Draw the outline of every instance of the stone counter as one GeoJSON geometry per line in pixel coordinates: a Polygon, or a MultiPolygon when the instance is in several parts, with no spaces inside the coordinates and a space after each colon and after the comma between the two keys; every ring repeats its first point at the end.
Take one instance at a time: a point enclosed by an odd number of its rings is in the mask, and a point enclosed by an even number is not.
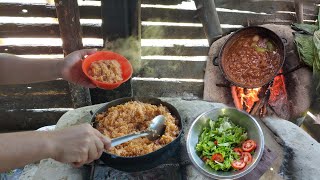
{"type": "MultiPolygon", "coordinates": [[[[318,154],[320,154],[320,145],[307,134],[298,127],[288,121],[272,118],[264,119],[265,123],[258,119],[264,133],[266,146],[274,152],[278,156],[270,168],[260,179],[285,179],[289,177],[293,177],[297,179],[301,179],[302,175],[308,174],[313,175],[307,179],[316,179],[312,177],[320,177],[320,167],[314,162],[320,162],[318,154]],[[304,157],[309,157],[307,162],[303,162],[304,157]],[[297,173],[290,171],[290,167],[295,169],[297,173]],[[302,153],[303,149],[307,149],[306,153],[302,153]],[[274,136],[274,132],[279,136],[274,136]]],[[[183,138],[181,138],[181,144],[178,155],[170,159],[165,163],[153,169],[144,172],[130,173],[123,172],[104,166],[97,166],[94,175],[94,179],[208,179],[197,171],[191,163],[187,155],[185,144],[187,135],[183,134],[183,138]]],[[[39,165],[30,169],[26,168],[21,179],[66,179],[70,180],[89,179],[90,167],[83,167],[80,169],[76,169],[66,164],[63,164],[50,159],[48,160],[42,160],[39,165]]],[[[192,100],[192,101],[175,98],[161,98],[176,107],[179,112],[184,123],[184,133],[187,132],[193,120],[200,114],[213,108],[224,107],[225,105],[219,103],[215,103],[198,100],[192,100]]],[[[89,122],[89,111],[94,111],[104,104],[85,107],[70,111],[64,114],[57,123],[56,130],[81,123],[89,122]]]]}

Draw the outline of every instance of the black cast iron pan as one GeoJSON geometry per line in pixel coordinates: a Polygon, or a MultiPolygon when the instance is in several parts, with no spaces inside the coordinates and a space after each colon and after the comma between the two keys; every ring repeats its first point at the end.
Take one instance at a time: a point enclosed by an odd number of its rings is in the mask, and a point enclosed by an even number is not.
{"type": "Polygon", "coordinates": [[[167,107],[170,112],[177,120],[178,126],[180,130],[179,134],[176,139],[175,139],[170,143],[163,147],[155,151],[145,155],[133,157],[123,157],[108,153],[104,151],[100,158],[106,165],[119,170],[129,172],[134,172],[147,170],[155,167],[165,162],[168,158],[173,156],[176,152],[180,144],[181,137],[183,124],[180,116],[178,112],[175,107],[168,103],[156,98],[142,97],[129,97],[125,98],[117,99],[106,104],[96,111],[92,117],[91,122],[93,122],[93,127],[95,127],[95,119],[97,114],[104,112],[109,108],[115,106],[131,101],[138,101],[155,105],[162,105],[167,107]]]}
{"type": "Polygon", "coordinates": [[[220,69],[225,78],[234,85],[245,88],[257,88],[267,84],[275,78],[282,67],[284,63],[285,59],[285,48],[284,43],[286,43],[286,39],[282,38],[280,38],[277,34],[270,30],[266,28],[258,26],[251,26],[240,29],[232,34],[225,42],[220,50],[219,55],[218,57],[214,57],[213,62],[214,66],[219,66],[220,69]],[[230,51],[232,51],[231,47],[233,43],[239,39],[239,37],[246,36],[248,35],[257,35],[270,39],[276,46],[279,51],[280,57],[280,65],[279,67],[272,76],[268,77],[267,81],[263,82],[259,82],[259,84],[255,84],[251,85],[241,83],[236,81],[229,77],[224,67],[224,63],[229,60],[225,58],[226,54],[230,51]]]}

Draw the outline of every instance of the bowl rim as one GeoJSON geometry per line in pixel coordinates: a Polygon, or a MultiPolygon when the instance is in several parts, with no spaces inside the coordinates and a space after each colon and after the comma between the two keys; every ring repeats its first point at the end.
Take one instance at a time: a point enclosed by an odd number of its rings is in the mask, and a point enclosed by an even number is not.
{"type": "Polygon", "coordinates": [[[129,80],[132,77],[133,73],[133,69],[132,65],[128,59],[122,55],[118,53],[111,51],[105,50],[101,50],[89,55],[82,60],[81,68],[86,77],[90,79],[90,81],[96,85],[98,87],[103,89],[112,90],[118,87],[122,84],[129,80]],[[86,60],[87,62],[89,58],[94,59],[90,64],[91,64],[94,62],[106,60],[115,60],[122,66],[123,64],[119,62],[119,58],[121,58],[128,66],[129,76],[124,78],[122,75],[123,80],[114,83],[110,83],[96,80],[91,76],[89,74],[87,68],[85,68],[86,60]],[[105,58],[101,59],[100,56],[102,55],[113,55],[118,56],[118,59],[114,58],[105,58]],[[109,87],[104,87],[107,86],[109,87]]]}
{"type": "Polygon", "coordinates": [[[199,171],[208,177],[212,178],[223,179],[234,179],[242,177],[247,174],[249,173],[257,166],[261,159],[263,154],[265,144],[264,139],[264,137],[262,129],[256,119],[252,116],[246,112],[232,107],[219,107],[221,108],[216,107],[218,108],[213,108],[200,114],[192,123],[188,132],[186,143],[188,155],[192,163],[196,168],[199,171]],[[191,154],[191,150],[189,144],[191,136],[191,131],[194,127],[197,121],[203,116],[213,111],[219,110],[220,109],[226,109],[235,110],[246,115],[250,117],[260,133],[259,134],[261,141],[261,143],[260,152],[258,152],[258,156],[255,162],[249,166],[246,170],[234,175],[226,176],[212,174],[208,172],[203,168],[196,163],[191,154]]]}

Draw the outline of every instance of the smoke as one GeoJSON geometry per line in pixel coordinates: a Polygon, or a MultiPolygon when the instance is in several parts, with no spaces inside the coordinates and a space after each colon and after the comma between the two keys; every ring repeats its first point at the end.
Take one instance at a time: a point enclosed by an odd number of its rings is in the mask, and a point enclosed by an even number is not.
{"type": "Polygon", "coordinates": [[[129,60],[133,68],[134,72],[138,72],[140,70],[141,66],[141,53],[140,49],[141,49],[140,41],[135,36],[131,36],[127,38],[120,38],[114,41],[106,41],[106,43],[104,49],[105,50],[112,51],[116,53],[120,54],[125,57],[129,60]]]}
{"type": "MultiPolygon", "coordinates": [[[[164,53],[164,48],[162,47],[152,47],[153,45],[152,44],[142,47],[140,42],[137,36],[131,36],[127,38],[118,38],[117,40],[113,41],[106,41],[105,46],[103,49],[104,50],[112,51],[117,53],[120,54],[128,59],[132,65],[134,72],[135,75],[139,74],[141,75],[146,74],[150,74],[154,73],[154,67],[149,67],[147,62],[145,62],[141,60],[141,56],[159,55],[163,55],[164,53]]],[[[162,39],[164,36],[164,29],[160,26],[143,26],[142,29],[141,33],[141,37],[144,39],[162,39]]]]}

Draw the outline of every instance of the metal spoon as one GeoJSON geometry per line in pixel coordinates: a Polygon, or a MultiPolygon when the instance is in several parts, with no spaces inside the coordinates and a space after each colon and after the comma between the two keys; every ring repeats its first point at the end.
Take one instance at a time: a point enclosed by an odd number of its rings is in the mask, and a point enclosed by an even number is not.
{"type": "Polygon", "coordinates": [[[112,139],[111,142],[111,147],[113,147],[123,143],[140,137],[147,136],[148,139],[152,141],[158,139],[164,132],[165,128],[164,121],[165,123],[165,118],[163,115],[159,115],[155,117],[151,122],[148,129],[147,130],[136,133],[131,134],[116,138],[112,139]]]}

